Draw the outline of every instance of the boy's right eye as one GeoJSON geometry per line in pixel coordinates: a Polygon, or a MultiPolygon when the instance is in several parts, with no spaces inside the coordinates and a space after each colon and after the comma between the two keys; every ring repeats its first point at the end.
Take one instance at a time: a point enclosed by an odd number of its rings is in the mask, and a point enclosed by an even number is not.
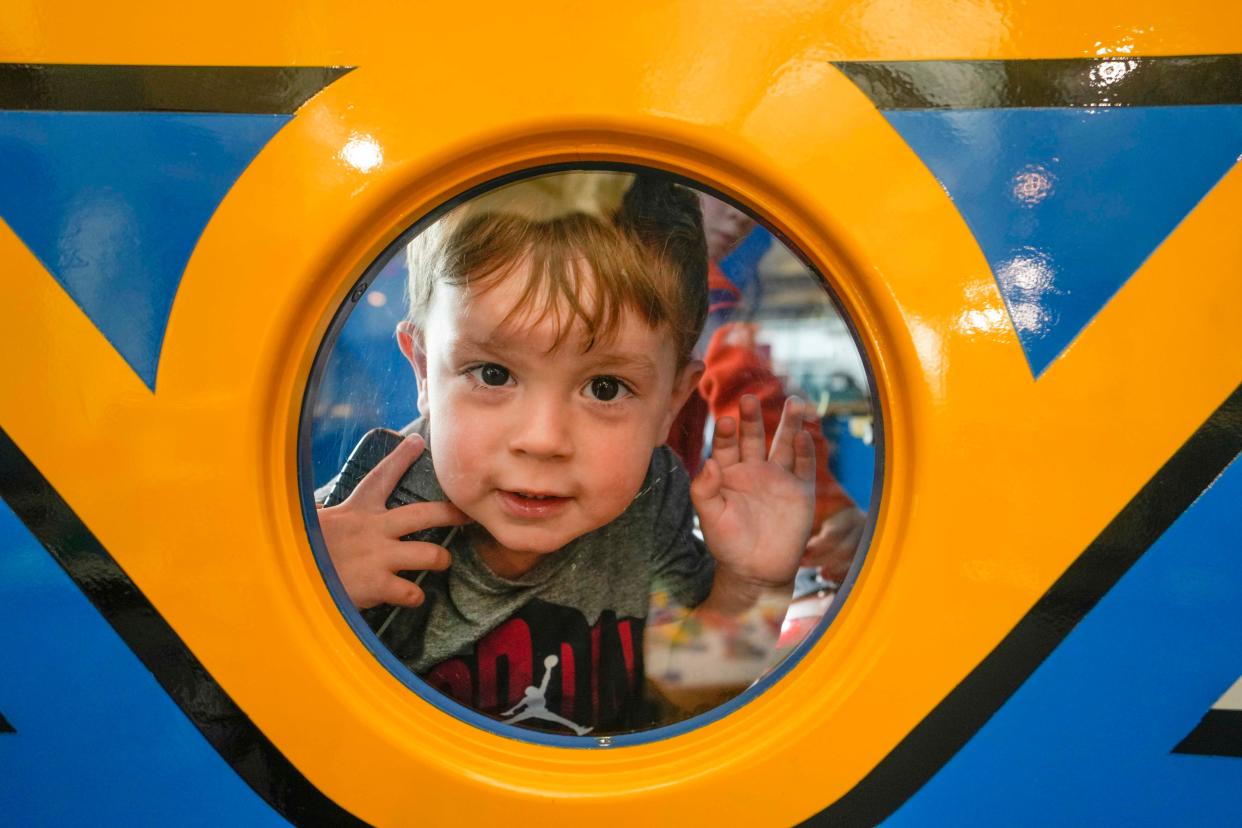
{"type": "Polygon", "coordinates": [[[502,366],[492,363],[485,363],[469,369],[468,373],[482,384],[489,386],[502,386],[508,384],[511,378],[510,372],[502,366]]]}

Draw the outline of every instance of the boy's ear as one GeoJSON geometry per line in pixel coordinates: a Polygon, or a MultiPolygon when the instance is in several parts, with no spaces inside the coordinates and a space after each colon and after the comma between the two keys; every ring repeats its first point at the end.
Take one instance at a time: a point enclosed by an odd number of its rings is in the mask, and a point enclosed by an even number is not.
{"type": "Polygon", "coordinates": [[[418,401],[419,412],[425,415],[429,412],[429,401],[427,391],[427,361],[423,333],[414,323],[404,319],[397,325],[396,334],[399,348],[414,370],[417,385],[418,401]]]}
{"type": "Polygon", "coordinates": [[[661,429],[662,443],[667,441],[669,431],[677,415],[685,404],[691,393],[697,388],[705,370],[704,362],[697,360],[690,360],[680,373],[675,381],[670,401],[671,406],[666,415],[661,429]]]}

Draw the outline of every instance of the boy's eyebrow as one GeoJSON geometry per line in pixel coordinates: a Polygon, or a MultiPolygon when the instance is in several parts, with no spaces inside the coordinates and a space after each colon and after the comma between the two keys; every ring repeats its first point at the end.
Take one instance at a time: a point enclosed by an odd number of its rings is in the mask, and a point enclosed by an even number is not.
{"type": "Polygon", "coordinates": [[[600,370],[607,369],[630,370],[654,375],[657,371],[655,362],[645,354],[631,353],[600,353],[597,358],[591,360],[592,367],[600,370]]]}
{"type": "Polygon", "coordinates": [[[525,344],[527,340],[517,332],[504,330],[501,326],[483,332],[468,329],[459,331],[454,347],[466,347],[486,351],[498,357],[510,353],[515,346],[525,344]]]}
{"type": "MultiPolygon", "coordinates": [[[[589,352],[587,362],[591,370],[607,370],[632,371],[650,375],[658,373],[656,363],[651,357],[642,353],[619,351],[609,351],[606,346],[597,352],[589,352]]],[[[510,354],[515,340],[521,341],[519,336],[511,338],[494,331],[487,336],[480,338],[467,334],[462,336],[460,341],[462,345],[477,348],[499,357],[510,354]]]]}
{"type": "Polygon", "coordinates": [[[473,336],[468,333],[458,336],[458,344],[461,346],[471,347],[491,352],[497,354],[503,353],[506,349],[508,342],[503,336],[498,336],[493,333],[483,337],[479,337],[473,336]]]}

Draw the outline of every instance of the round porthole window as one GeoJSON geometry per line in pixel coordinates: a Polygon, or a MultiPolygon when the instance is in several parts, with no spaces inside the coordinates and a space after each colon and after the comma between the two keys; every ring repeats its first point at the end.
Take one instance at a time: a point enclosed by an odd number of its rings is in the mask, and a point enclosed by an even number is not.
{"type": "Polygon", "coordinates": [[[872,396],[865,360],[823,279],[750,214],[709,191],[666,173],[628,168],[542,171],[494,184],[456,200],[405,233],[369,270],[335,320],[314,365],[301,427],[301,475],[313,546],[334,597],[368,648],[411,689],[454,715],[512,736],[565,745],[617,744],[679,731],[723,714],[775,680],[832,616],[862,555],[874,469],[872,396]]]}

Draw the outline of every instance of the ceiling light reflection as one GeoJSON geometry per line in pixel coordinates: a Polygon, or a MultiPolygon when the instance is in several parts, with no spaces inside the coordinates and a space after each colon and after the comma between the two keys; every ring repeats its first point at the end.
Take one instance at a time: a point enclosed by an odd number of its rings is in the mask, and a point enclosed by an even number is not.
{"type": "Polygon", "coordinates": [[[1103,61],[1093,66],[1090,72],[1090,80],[1092,85],[1101,88],[1109,87],[1121,81],[1133,70],[1138,66],[1138,61],[1133,59],[1126,60],[1113,60],[1103,61]]]}
{"type": "Polygon", "coordinates": [[[1031,165],[1026,167],[1014,176],[1011,189],[1011,193],[1018,202],[1026,206],[1033,206],[1043,201],[1054,191],[1055,176],[1045,167],[1038,165],[1031,165]]]}
{"type": "Polygon", "coordinates": [[[1009,299],[1010,314],[1016,328],[1023,333],[1045,334],[1050,330],[1054,320],[1045,300],[1048,296],[1062,294],[1055,284],[1056,273],[1051,257],[1045,252],[1029,247],[1022,250],[999,267],[997,275],[1002,291],[1009,299]]]}
{"type": "Polygon", "coordinates": [[[381,147],[371,136],[355,134],[345,145],[340,152],[340,158],[361,172],[370,172],[382,164],[383,160],[383,153],[381,147]]]}
{"type": "Polygon", "coordinates": [[[1007,330],[1008,326],[1004,309],[1000,307],[987,307],[982,309],[976,309],[965,311],[958,316],[957,327],[963,334],[986,334],[1001,333],[1007,330]]]}

